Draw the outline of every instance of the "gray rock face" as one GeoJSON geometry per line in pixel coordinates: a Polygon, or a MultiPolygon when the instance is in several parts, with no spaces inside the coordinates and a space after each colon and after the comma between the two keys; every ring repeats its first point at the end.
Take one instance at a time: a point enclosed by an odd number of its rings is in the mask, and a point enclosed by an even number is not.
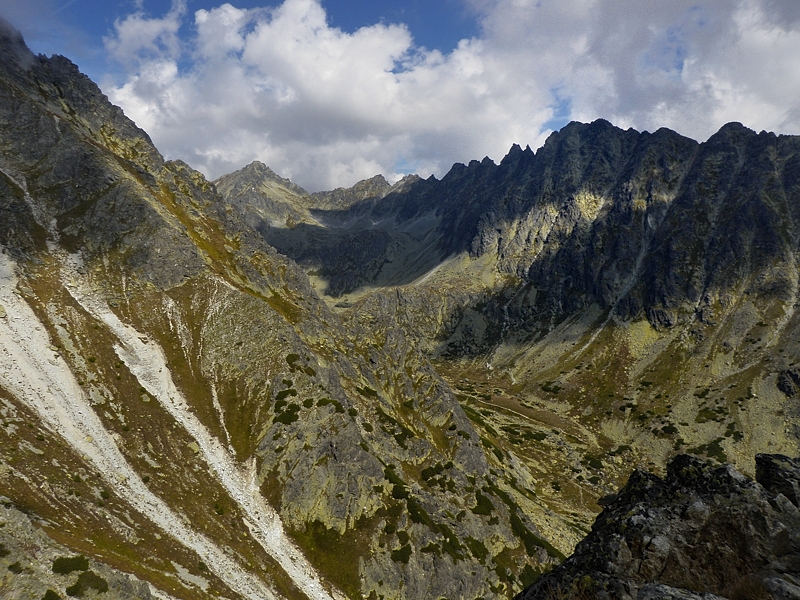
{"type": "Polygon", "coordinates": [[[757,481],[753,482],[728,465],[714,468],[688,455],[679,455],[670,462],[665,479],[637,470],[617,495],[603,499],[604,510],[598,517],[589,535],[578,545],[574,554],[561,565],[519,595],[517,599],[561,598],[668,599],[759,598],[800,599],[800,515],[796,496],[800,472],[798,461],[779,455],[757,455],[757,481]]]}
{"type": "Polygon", "coordinates": [[[245,221],[253,227],[266,226],[294,227],[298,223],[311,220],[308,209],[311,199],[307,192],[289,180],[279,176],[264,164],[256,161],[240,170],[222,177],[213,183],[228,202],[242,214],[245,221]]]}

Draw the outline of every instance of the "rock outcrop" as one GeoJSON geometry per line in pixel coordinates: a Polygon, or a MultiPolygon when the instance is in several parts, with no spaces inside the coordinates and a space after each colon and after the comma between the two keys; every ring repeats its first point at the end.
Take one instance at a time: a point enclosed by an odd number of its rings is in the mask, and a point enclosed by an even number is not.
{"type": "Polygon", "coordinates": [[[587,598],[623,600],[667,599],[765,599],[793,600],[800,597],[800,514],[798,503],[800,480],[800,462],[781,455],[761,455],[756,456],[757,473],[755,483],[728,465],[713,467],[689,455],[677,455],[669,464],[664,479],[636,470],[619,494],[600,499],[604,508],[586,538],[578,544],[573,555],[518,596],[517,600],[587,598]]]}

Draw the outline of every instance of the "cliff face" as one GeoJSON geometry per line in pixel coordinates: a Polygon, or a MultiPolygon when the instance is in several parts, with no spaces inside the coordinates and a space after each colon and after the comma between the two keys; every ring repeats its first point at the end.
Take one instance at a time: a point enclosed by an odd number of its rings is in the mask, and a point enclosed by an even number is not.
{"type": "Polygon", "coordinates": [[[755,483],[730,466],[712,467],[688,455],[679,455],[670,462],[664,479],[636,470],[619,494],[602,499],[603,510],[587,536],[568,560],[517,596],[518,600],[555,598],[646,599],[781,598],[800,598],[800,512],[798,508],[800,484],[800,462],[781,455],[757,455],[755,483]]]}
{"type": "MultiPolygon", "coordinates": [[[[505,473],[491,470],[478,436],[449,387],[403,334],[352,336],[344,322],[316,295],[305,273],[269,245],[252,225],[253,219],[308,219],[307,194],[260,166],[243,185],[221,179],[219,188],[239,198],[225,203],[216,186],[180,161],[164,161],[147,137],[65,58],[32,56],[18,35],[4,23],[0,29],[0,396],[0,486],[11,507],[30,513],[55,546],[90,557],[98,574],[103,564],[119,567],[175,598],[363,597],[412,598],[450,596],[511,595],[523,587],[515,573],[556,563],[560,554],[533,525],[527,491],[513,491],[505,473]],[[258,175],[284,200],[259,205],[249,196],[258,175]]],[[[68,584],[44,578],[37,585],[68,584]]]]}
{"type": "MultiPolygon", "coordinates": [[[[474,259],[491,257],[491,268],[538,289],[537,302],[509,305],[515,312],[501,315],[529,328],[563,319],[594,304],[624,319],[645,318],[657,329],[684,323],[700,311],[711,321],[718,301],[724,306],[746,290],[788,303],[796,286],[790,276],[796,244],[798,141],[795,137],[753,132],[736,123],[728,124],[702,145],[666,129],[652,133],[620,130],[603,120],[588,124],[573,123],[551,136],[537,153],[515,146],[498,166],[488,160],[455,166],[442,180],[417,180],[370,203],[368,207],[359,204],[315,210],[333,252],[341,252],[337,235],[365,229],[398,234],[415,226],[417,235],[436,239],[433,249],[439,263],[464,251],[474,259]],[[747,282],[758,277],[757,288],[747,282]],[[761,276],[772,267],[770,278],[761,276]]],[[[305,245],[286,244],[278,247],[309,268],[330,270],[333,278],[342,274],[326,265],[326,252],[311,260],[305,245]]],[[[334,295],[377,283],[381,274],[363,272],[334,295]]],[[[375,245],[372,254],[392,263],[385,245],[375,245]]]]}

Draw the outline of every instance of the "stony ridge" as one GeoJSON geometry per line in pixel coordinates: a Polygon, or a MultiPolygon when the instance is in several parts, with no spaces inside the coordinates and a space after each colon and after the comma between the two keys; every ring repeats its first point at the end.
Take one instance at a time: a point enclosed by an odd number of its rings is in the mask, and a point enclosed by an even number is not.
{"type": "Polygon", "coordinates": [[[580,543],[571,557],[518,596],[516,600],[560,598],[696,600],[724,598],[757,600],[762,598],[791,599],[800,598],[800,512],[798,506],[800,483],[800,462],[783,455],[761,455],[756,456],[756,482],[748,479],[729,465],[714,467],[687,455],[678,455],[669,464],[664,479],[636,470],[620,493],[602,499],[603,511],[597,518],[588,536],[580,543]]]}

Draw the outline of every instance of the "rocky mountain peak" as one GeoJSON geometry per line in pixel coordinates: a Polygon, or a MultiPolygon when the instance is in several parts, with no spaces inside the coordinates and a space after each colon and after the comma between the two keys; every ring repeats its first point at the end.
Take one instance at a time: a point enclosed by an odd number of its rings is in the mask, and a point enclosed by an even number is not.
{"type": "Polygon", "coordinates": [[[35,61],[36,57],[28,48],[21,33],[17,30],[6,20],[0,15],[0,62],[10,69],[18,69],[23,71],[27,71],[35,61]]]}
{"type": "Polygon", "coordinates": [[[392,190],[392,186],[388,183],[383,175],[379,174],[367,179],[361,180],[349,188],[339,188],[329,191],[319,192],[312,194],[317,209],[329,210],[345,210],[364,202],[373,202],[384,197],[392,190]]]}
{"type": "Polygon", "coordinates": [[[242,192],[248,188],[278,191],[283,190],[299,197],[308,196],[308,192],[287,178],[282,177],[274,172],[270,167],[259,161],[254,161],[241,169],[218,179],[215,183],[219,188],[229,193],[242,192]]]}

